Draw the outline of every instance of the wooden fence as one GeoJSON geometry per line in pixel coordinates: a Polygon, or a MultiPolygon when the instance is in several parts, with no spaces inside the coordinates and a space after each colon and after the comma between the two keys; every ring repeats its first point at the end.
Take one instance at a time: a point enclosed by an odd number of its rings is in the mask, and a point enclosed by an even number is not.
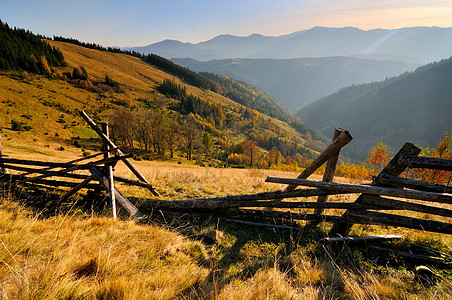
{"type": "MultiPolygon", "coordinates": [[[[246,216],[308,221],[314,225],[320,222],[334,222],[330,235],[347,235],[353,224],[379,224],[410,228],[434,232],[452,234],[452,187],[400,177],[407,168],[423,168],[452,171],[452,160],[424,157],[419,157],[420,149],[408,141],[369,185],[355,184],[340,184],[333,181],[340,150],[352,140],[350,133],[340,128],[335,130],[331,144],[295,179],[268,177],[265,181],[288,185],[285,189],[280,191],[243,195],[230,195],[222,197],[193,199],[172,200],[147,199],[132,197],[126,198],[115,187],[114,182],[117,181],[149,189],[153,195],[159,196],[156,190],[112,141],[108,138],[108,127],[105,122],[100,129],[82,110],[81,116],[101,138],[104,144],[103,152],[64,163],[23,160],[0,156],[0,166],[2,173],[2,180],[12,187],[19,185],[40,185],[73,188],[60,198],[65,200],[82,189],[96,189],[100,185],[90,183],[94,178],[109,194],[114,217],[116,217],[116,202],[123,206],[134,219],[142,220],[146,217],[137,209],[144,211],[163,210],[229,212],[246,216]],[[113,165],[122,160],[139,180],[133,180],[113,175],[113,165]],[[328,195],[359,194],[354,202],[328,202],[328,195]],[[326,166],[322,181],[306,180],[325,162],[326,166]],[[341,215],[328,214],[324,212],[332,209],[344,211],[341,215]],[[316,201],[292,200],[292,198],[318,197],[316,201]],[[313,209],[313,213],[300,213],[293,210],[302,208],[313,209]],[[422,213],[425,218],[407,216],[413,212],[422,213]],[[7,174],[8,169],[23,172],[18,174],[7,174]],[[310,188],[297,190],[297,186],[305,186],[310,188]],[[396,213],[400,211],[405,211],[404,215],[396,213]],[[98,155],[103,157],[93,161],[98,155]]],[[[252,225],[265,225],[242,220],[234,221],[252,225]]]]}

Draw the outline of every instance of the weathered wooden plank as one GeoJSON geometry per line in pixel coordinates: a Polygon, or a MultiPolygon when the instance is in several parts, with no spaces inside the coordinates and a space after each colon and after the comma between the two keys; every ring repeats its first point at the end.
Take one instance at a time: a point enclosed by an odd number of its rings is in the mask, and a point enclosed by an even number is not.
{"type": "Polygon", "coordinates": [[[75,166],[57,171],[52,171],[42,175],[34,177],[28,177],[16,183],[20,184],[26,182],[33,182],[40,179],[47,177],[55,176],[59,176],[63,174],[67,174],[67,173],[82,169],[86,169],[87,167],[91,167],[104,164],[107,165],[113,163],[117,161],[122,158],[116,157],[112,157],[112,158],[95,161],[82,165],[75,165],[75,166]]]}
{"type": "MultiPolygon", "coordinates": [[[[340,150],[339,150],[336,154],[329,158],[326,165],[323,177],[323,181],[327,182],[331,182],[333,181],[334,175],[336,169],[338,158],[339,158],[340,150]]],[[[336,128],[333,135],[332,141],[334,142],[335,139],[338,138],[341,133],[345,132],[345,129],[341,128],[336,128]]],[[[319,196],[317,200],[317,202],[326,202],[328,198],[328,196],[319,196]]],[[[314,214],[320,214],[323,212],[323,208],[317,208],[314,210],[314,214]]],[[[315,225],[314,221],[311,225],[315,225]]]]}
{"type": "MultiPolygon", "coordinates": [[[[57,180],[53,180],[39,179],[41,180],[36,180],[34,181],[35,183],[49,186],[54,187],[76,187],[81,182],[73,182],[57,180]]],[[[84,186],[89,189],[92,189],[98,186],[97,184],[88,184],[84,186]]]]}
{"type": "Polygon", "coordinates": [[[267,177],[266,182],[296,185],[300,185],[330,190],[346,193],[363,193],[377,195],[382,195],[406,198],[414,199],[433,202],[452,204],[452,194],[437,193],[411,190],[403,190],[394,188],[364,185],[343,184],[339,183],[307,180],[305,179],[295,179],[271,177],[267,177]]]}
{"type": "Polygon", "coordinates": [[[60,202],[62,202],[66,200],[73,195],[83,188],[85,188],[89,185],[87,184],[95,177],[92,175],[88,177],[85,180],[78,184],[72,189],[67,193],[60,198],[60,202]]]}
{"type": "Polygon", "coordinates": [[[116,154],[122,157],[122,160],[126,165],[133,173],[137,178],[146,183],[150,186],[152,186],[153,187],[148,189],[156,196],[159,196],[158,192],[155,189],[134,165],[127,159],[119,148],[107,137],[91,118],[82,110],[80,113],[83,118],[98,135],[113,149],[115,150],[116,154]]]}
{"type": "Polygon", "coordinates": [[[298,231],[303,229],[299,227],[275,224],[270,224],[254,222],[227,218],[221,218],[219,219],[229,223],[235,223],[250,226],[268,228],[281,229],[293,231],[298,231]]]}
{"type": "Polygon", "coordinates": [[[58,168],[69,168],[77,165],[70,163],[49,162],[43,161],[29,160],[10,158],[2,158],[3,162],[9,164],[29,165],[36,166],[40,166],[58,168]]]}
{"type": "Polygon", "coordinates": [[[416,156],[421,152],[421,149],[412,143],[410,142],[406,142],[398,152],[391,160],[383,169],[381,172],[389,175],[398,176],[403,173],[403,172],[409,165],[406,163],[400,160],[401,157],[405,155],[409,155],[416,156]]]}
{"type": "MultiPolygon", "coordinates": [[[[324,163],[339,152],[344,146],[350,142],[353,138],[348,131],[344,131],[308,166],[297,178],[302,179],[308,178],[316,170],[324,163]]],[[[285,190],[288,191],[295,189],[297,185],[288,185],[285,190]]]]}
{"type": "Polygon", "coordinates": [[[209,206],[208,202],[211,203],[213,209],[216,209],[218,202],[238,202],[262,200],[271,200],[287,198],[306,197],[337,194],[339,192],[316,189],[297,189],[299,190],[287,191],[263,192],[263,193],[239,195],[230,195],[222,197],[203,198],[184,200],[162,201],[166,203],[158,204],[156,203],[162,203],[152,199],[134,198],[136,203],[141,203],[140,206],[147,209],[154,209],[153,205],[155,204],[163,206],[169,206],[176,205],[180,208],[193,208],[192,205],[209,206]],[[171,202],[175,203],[179,204],[171,204],[171,202]]]}
{"type": "Polygon", "coordinates": [[[131,185],[147,188],[153,188],[153,186],[147,183],[141,181],[133,180],[126,178],[125,178],[118,176],[114,176],[114,180],[120,182],[125,183],[131,185]]]}
{"type": "MultiPolygon", "coordinates": [[[[33,182],[40,184],[55,187],[73,187],[77,186],[80,182],[73,182],[69,181],[57,180],[40,179],[33,182]]],[[[25,177],[21,175],[13,174],[9,174],[2,177],[2,181],[13,183],[16,181],[24,180],[23,179],[27,177],[25,177]]],[[[99,185],[95,184],[90,184],[92,185],[87,185],[86,188],[93,188],[99,185]]],[[[89,176],[84,176],[87,177],[89,176]]]]}
{"type": "Polygon", "coordinates": [[[404,236],[400,235],[376,235],[374,236],[356,236],[334,237],[327,237],[321,240],[324,242],[333,243],[341,242],[354,243],[370,242],[377,241],[391,240],[396,239],[400,239],[404,236]]]}
{"type": "MultiPolygon", "coordinates": [[[[44,169],[38,169],[26,167],[19,166],[13,165],[7,165],[8,169],[26,172],[28,173],[26,174],[34,174],[32,173],[41,174],[51,174],[52,171],[48,171],[44,169]]],[[[65,177],[77,179],[84,179],[89,175],[78,174],[64,173],[66,174],[61,174],[57,176],[60,177],[65,177]]]]}
{"type": "Polygon", "coordinates": [[[417,190],[434,192],[441,193],[452,193],[452,187],[440,184],[416,180],[400,177],[390,175],[382,173],[373,181],[380,185],[389,185],[399,187],[403,187],[417,190]]]}
{"type": "MultiPolygon", "coordinates": [[[[145,216],[124,196],[115,188],[114,191],[116,200],[127,210],[130,215],[136,219],[140,220],[144,218],[145,216]]],[[[108,178],[97,168],[93,166],[90,170],[91,174],[108,190],[110,189],[109,182],[108,178]]]]}
{"type": "Polygon", "coordinates": [[[367,204],[372,207],[374,207],[370,209],[378,210],[382,209],[391,210],[406,210],[413,211],[435,215],[443,216],[448,217],[452,217],[452,210],[443,208],[426,205],[422,204],[403,201],[381,197],[382,196],[364,194],[362,199],[364,200],[361,202],[367,204]]]}
{"type": "Polygon", "coordinates": [[[325,215],[309,214],[288,212],[288,211],[259,210],[245,209],[240,209],[241,214],[242,213],[259,217],[274,218],[278,218],[292,220],[316,221],[325,222],[355,222],[345,218],[339,216],[325,215]]]}
{"type": "MultiPolygon", "coordinates": [[[[70,161],[65,163],[71,164],[75,164],[75,163],[90,159],[94,158],[103,154],[104,153],[99,153],[91,155],[76,159],[70,161]]],[[[45,168],[40,169],[42,170],[51,170],[55,168],[56,167],[47,167],[45,168]]],[[[32,172],[28,173],[24,173],[21,175],[26,175],[34,173],[35,172],[32,172]]]]}
{"type": "Polygon", "coordinates": [[[452,160],[450,159],[427,157],[411,155],[401,155],[399,159],[400,162],[408,165],[412,168],[422,168],[439,170],[452,171],[452,160]]]}
{"type": "Polygon", "coordinates": [[[389,225],[389,226],[402,227],[421,230],[440,233],[452,234],[452,224],[440,222],[432,220],[423,219],[401,216],[389,214],[378,212],[369,211],[351,210],[346,217],[354,221],[365,222],[372,224],[389,225]]]}
{"type": "Polygon", "coordinates": [[[364,204],[345,203],[335,202],[330,203],[326,202],[321,203],[317,202],[306,202],[296,201],[292,202],[272,201],[236,201],[232,200],[226,201],[199,199],[176,200],[145,199],[141,198],[128,197],[134,203],[140,203],[139,207],[143,209],[170,209],[189,210],[193,209],[216,210],[245,207],[260,207],[283,208],[313,208],[336,209],[348,209],[353,208],[357,209],[372,208],[372,206],[364,204]]]}

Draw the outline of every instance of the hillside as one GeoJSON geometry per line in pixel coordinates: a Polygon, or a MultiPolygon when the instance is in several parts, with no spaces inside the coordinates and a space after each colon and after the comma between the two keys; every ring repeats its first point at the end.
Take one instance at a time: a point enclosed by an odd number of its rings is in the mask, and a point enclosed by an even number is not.
{"type": "Polygon", "coordinates": [[[2,71],[0,78],[0,113],[5,116],[0,121],[0,127],[4,133],[3,144],[10,155],[32,153],[61,156],[65,153],[82,153],[99,145],[78,114],[78,110],[86,110],[96,121],[109,120],[112,126],[112,134],[119,145],[145,150],[147,157],[158,157],[162,159],[178,158],[223,165],[230,154],[236,151],[234,145],[249,139],[257,148],[262,166],[270,166],[266,153],[274,148],[285,157],[293,157],[300,154],[308,158],[315,154],[310,148],[320,148],[321,142],[312,139],[308,128],[302,126],[295,129],[285,122],[265,115],[209,90],[195,87],[137,57],[78,46],[71,43],[48,41],[51,46],[60,50],[64,56],[64,67],[55,66],[47,76],[19,71],[2,71]],[[165,82],[169,83],[170,90],[165,90],[165,82]],[[124,136],[124,130],[131,130],[124,136]]]}
{"type": "Polygon", "coordinates": [[[173,59],[174,62],[197,72],[212,72],[254,85],[276,98],[288,108],[292,110],[302,107],[345,86],[382,80],[388,77],[395,76],[414,69],[420,65],[406,63],[399,61],[384,61],[343,57],[325,57],[320,58],[276,59],[231,59],[213,60],[204,62],[191,59],[173,59]]]}
{"type": "Polygon", "coordinates": [[[395,60],[423,64],[449,57],[452,50],[452,28],[425,27],[402,28],[389,30],[385,29],[363,30],[351,27],[337,28],[315,27],[314,28],[274,37],[255,34],[244,37],[224,34],[203,42],[192,44],[171,40],[167,40],[146,46],[130,48],[131,50],[146,54],[153,53],[168,58],[190,58],[202,61],[218,59],[241,58],[268,59],[266,58],[283,59],[310,57],[347,56],[383,60],[395,60]]]}
{"type": "Polygon", "coordinates": [[[415,71],[380,82],[347,87],[340,90],[311,104],[300,110],[297,114],[307,125],[325,133],[331,132],[336,126],[341,126],[350,130],[355,138],[353,148],[348,149],[347,154],[357,159],[363,159],[371,147],[383,140],[394,152],[407,140],[423,146],[434,146],[444,136],[445,132],[452,129],[452,58],[421,67],[415,71]]]}

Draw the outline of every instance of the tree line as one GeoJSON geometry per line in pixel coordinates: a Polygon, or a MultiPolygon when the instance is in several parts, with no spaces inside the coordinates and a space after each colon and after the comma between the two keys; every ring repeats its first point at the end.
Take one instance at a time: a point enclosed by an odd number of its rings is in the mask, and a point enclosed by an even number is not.
{"type": "Polygon", "coordinates": [[[27,30],[14,28],[10,28],[7,23],[5,23],[0,20],[0,69],[5,70],[25,70],[37,74],[41,74],[50,75],[52,72],[51,68],[65,65],[64,57],[61,51],[55,48],[50,46],[47,42],[43,41],[43,36],[36,35],[27,30]]]}
{"type": "MultiPolygon", "coordinates": [[[[237,134],[242,133],[258,146],[268,151],[275,149],[285,157],[294,156],[298,153],[310,155],[310,151],[287,138],[275,138],[273,134],[284,133],[252,109],[250,104],[257,101],[257,92],[252,88],[244,86],[241,90],[236,88],[230,95],[235,94],[236,101],[241,91],[249,91],[242,97],[249,107],[234,108],[235,113],[225,113],[221,105],[212,103],[187,92],[185,87],[175,83],[174,80],[166,80],[158,86],[158,90],[169,98],[179,100],[170,102],[169,110],[159,109],[150,110],[145,108],[132,110],[125,108],[121,112],[115,111],[114,115],[123,116],[122,120],[132,120],[129,125],[121,124],[121,118],[111,118],[115,128],[114,136],[124,144],[131,146],[138,146],[142,149],[152,151],[163,157],[168,153],[172,158],[176,148],[184,153],[188,159],[192,159],[194,153],[203,153],[207,156],[225,161],[230,154],[234,153],[234,149],[221,130],[224,126],[237,134]],[[264,133],[260,139],[256,127],[261,131],[266,130],[274,132],[269,139],[264,133]],[[214,138],[219,147],[214,147],[214,138]]],[[[45,37],[20,29],[12,29],[5,23],[1,22],[1,49],[3,54],[0,58],[6,69],[16,66],[38,73],[48,74],[75,84],[94,92],[102,92],[110,90],[121,92],[120,85],[106,74],[105,81],[93,81],[83,66],[74,67],[72,72],[55,72],[50,68],[64,65],[64,58],[61,52],[44,41],[45,37]]],[[[81,42],[75,39],[54,37],[54,41],[63,41],[98,50],[133,55],[174,75],[197,87],[218,91],[220,85],[186,68],[179,66],[168,60],[153,54],[145,55],[116,48],[105,48],[97,44],[81,42]]],[[[253,153],[235,153],[248,156],[250,160],[249,165],[254,166],[257,158],[253,153]]],[[[224,93],[234,88],[224,86],[220,88],[224,93]]],[[[281,160],[276,159],[277,164],[281,160]]]]}
{"type": "Polygon", "coordinates": [[[146,151],[155,153],[161,158],[168,156],[172,158],[176,156],[176,152],[180,153],[190,160],[200,156],[206,156],[212,155],[213,143],[209,133],[205,132],[203,134],[202,128],[194,115],[190,114],[182,116],[160,109],[139,108],[134,110],[123,107],[117,107],[111,113],[109,117],[112,139],[119,144],[127,146],[131,148],[138,148],[146,151]]]}
{"type": "Polygon", "coordinates": [[[198,115],[205,119],[213,119],[213,125],[221,127],[226,117],[220,104],[216,104],[216,105],[204,100],[199,97],[187,92],[185,87],[174,82],[174,80],[165,79],[161,84],[157,86],[157,90],[169,98],[171,98],[180,101],[176,103],[174,103],[169,107],[173,110],[177,111],[183,115],[187,115],[191,113],[195,115],[198,115]]]}

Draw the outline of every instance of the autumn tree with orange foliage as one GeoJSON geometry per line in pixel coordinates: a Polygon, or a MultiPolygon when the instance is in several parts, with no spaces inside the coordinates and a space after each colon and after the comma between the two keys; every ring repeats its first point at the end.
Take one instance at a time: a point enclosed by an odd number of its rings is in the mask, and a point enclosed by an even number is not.
{"type": "Polygon", "coordinates": [[[253,141],[247,139],[236,145],[235,150],[236,153],[243,154],[249,157],[249,165],[252,166],[256,164],[259,155],[259,151],[257,147],[253,141]]]}
{"type": "Polygon", "coordinates": [[[377,173],[379,173],[390,160],[390,150],[387,145],[380,141],[377,145],[372,148],[367,158],[366,159],[366,163],[370,165],[373,170],[377,173]]]}
{"type": "MultiPolygon", "coordinates": [[[[421,156],[433,157],[437,158],[452,159],[452,131],[446,131],[445,137],[439,141],[436,148],[432,148],[428,147],[422,149],[421,156]]],[[[452,181],[452,172],[450,171],[437,170],[427,169],[413,169],[412,172],[414,177],[417,179],[430,182],[445,184],[450,185],[452,181]]]]}

